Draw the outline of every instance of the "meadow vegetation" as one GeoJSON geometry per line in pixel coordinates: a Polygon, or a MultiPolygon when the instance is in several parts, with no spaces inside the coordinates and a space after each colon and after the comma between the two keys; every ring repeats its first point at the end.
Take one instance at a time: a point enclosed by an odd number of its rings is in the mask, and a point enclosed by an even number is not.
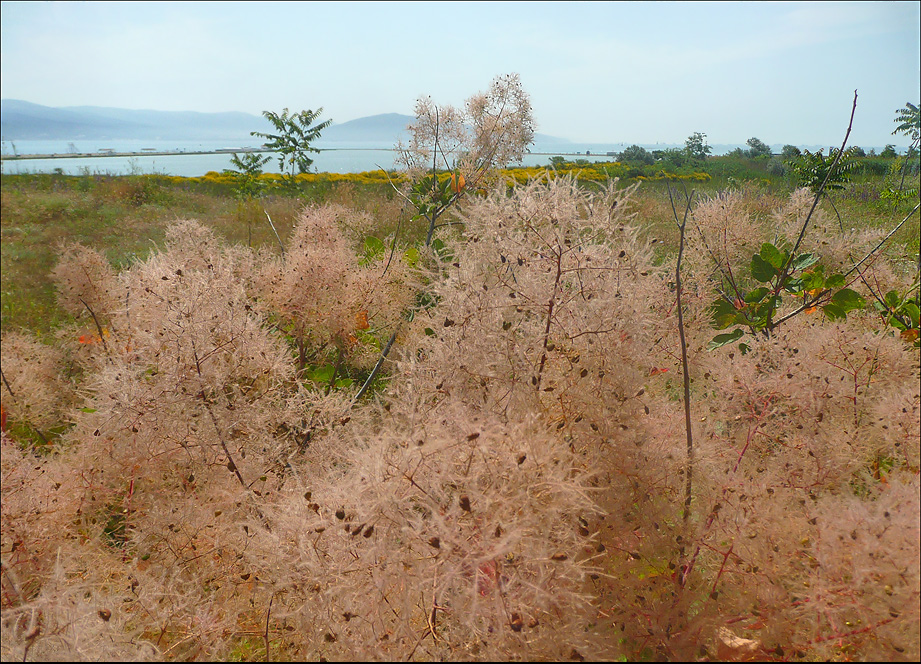
{"type": "Polygon", "coordinates": [[[918,324],[919,227],[917,166],[893,158],[856,155],[839,189],[826,191],[769,156],[740,154],[667,164],[662,161],[557,162],[544,169],[502,169],[530,139],[530,107],[514,76],[505,78],[458,110],[421,100],[402,170],[389,173],[291,175],[283,188],[267,173],[257,196],[240,195],[239,175],[210,173],[202,177],[2,175],[2,507],[0,625],[2,659],[308,660],[313,659],[917,660],[921,656],[919,546],[921,399],[918,324]],[[464,148],[456,162],[444,160],[447,140],[464,148]],[[713,343],[732,324],[745,338],[713,343]]]}

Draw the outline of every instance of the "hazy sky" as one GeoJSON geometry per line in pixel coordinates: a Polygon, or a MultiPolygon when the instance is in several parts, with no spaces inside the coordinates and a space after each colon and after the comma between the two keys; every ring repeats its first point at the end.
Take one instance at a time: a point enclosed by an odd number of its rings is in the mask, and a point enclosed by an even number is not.
{"type": "Polygon", "coordinates": [[[3,2],[0,32],[0,96],[51,106],[96,105],[139,109],[260,112],[325,108],[323,116],[339,123],[364,116],[392,112],[412,114],[415,98],[428,94],[438,103],[461,105],[471,94],[485,89],[496,75],[517,72],[530,96],[539,132],[580,142],[681,143],[694,131],[706,132],[709,144],[742,143],[754,135],[769,144],[838,145],[844,137],[855,88],[860,96],[850,145],[908,145],[906,138],[893,136],[895,110],[921,98],[921,3],[917,2],[342,2],[3,2]]]}

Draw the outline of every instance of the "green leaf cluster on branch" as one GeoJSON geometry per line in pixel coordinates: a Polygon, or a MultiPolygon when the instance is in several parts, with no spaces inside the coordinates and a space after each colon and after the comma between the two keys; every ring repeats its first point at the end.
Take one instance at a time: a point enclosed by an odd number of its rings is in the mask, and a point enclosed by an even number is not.
{"type": "MultiPolygon", "coordinates": [[[[775,318],[785,295],[802,302],[801,310],[810,311],[819,306],[830,320],[845,319],[849,311],[863,307],[866,303],[859,294],[845,286],[846,278],[841,274],[825,275],[825,268],[818,264],[818,257],[808,252],[791,257],[790,249],[780,249],[770,243],[763,243],[759,253],[752,255],[750,273],[753,280],[762,285],[745,292],[733,285],[736,295],[735,299],[724,294],[709,306],[713,328],[720,329],[741,325],[730,333],[717,335],[707,347],[711,350],[737,341],[745,335],[743,327],[747,327],[751,333],[770,332],[778,323],[775,318]]],[[[748,350],[743,343],[742,350],[748,350]]]]}

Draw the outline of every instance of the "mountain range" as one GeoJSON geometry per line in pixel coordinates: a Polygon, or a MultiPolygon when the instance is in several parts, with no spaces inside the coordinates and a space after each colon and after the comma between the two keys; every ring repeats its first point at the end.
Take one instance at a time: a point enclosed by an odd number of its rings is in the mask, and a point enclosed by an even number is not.
{"type": "MultiPolygon", "coordinates": [[[[4,99],[0,101],[0,136],[4,140],[98,140],[121,139],[194,140],[218,139],[234,141],[252,138],[249,132],[273,133],[273,126],[263,117],[241,112],[212,113],[121,109],[95,106],[51,107],[20,100],[4,99]]],[[[407,135],[406,127],[416,118],[408,115],[388,113],[360,118],[339,124],[334,123],[324,130],[317,144],[358,143],[365,147],[391,147],[398,139],[407,135]]],[[[566,142],[551,136],[538,135],[543,142],[566,142]]]]}

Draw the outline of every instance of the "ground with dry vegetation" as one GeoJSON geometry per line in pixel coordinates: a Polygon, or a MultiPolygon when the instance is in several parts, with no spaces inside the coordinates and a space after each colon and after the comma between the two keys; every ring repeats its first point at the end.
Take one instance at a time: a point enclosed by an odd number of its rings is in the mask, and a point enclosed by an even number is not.
{"type": "MultiPolygon", "coordinates": [[[[755,181],[712,184],[692,200],[681,272],[693,449],[686,434],[676,283],[678,228],[664,185],[555,179],[507,185],[462,197],[430,249],[386,186],[329,185],[247,207],[212,190],[140,179],[48,180],[3,177],[2,655],[4,659],[524,659],[917,660],[919,656],[919,440],[921,425],[919,346],[868,306],[836,321],[806,310],[769,334],[709,351],[716,262],[743,270],[762,244],[794,243],[813,199],[802,189],[755,181]],[[393,333],[396,342],[366,396],[354,398],[393,333]]],[[[858,262],[907,214],[862,200],[863,182],[841,194],[814,217],[802,249],[819,255],[829,274],[858,262]]],[[[870,303],[876,293],[916,289],[918,213],[848,283],[870,303]]]]}

